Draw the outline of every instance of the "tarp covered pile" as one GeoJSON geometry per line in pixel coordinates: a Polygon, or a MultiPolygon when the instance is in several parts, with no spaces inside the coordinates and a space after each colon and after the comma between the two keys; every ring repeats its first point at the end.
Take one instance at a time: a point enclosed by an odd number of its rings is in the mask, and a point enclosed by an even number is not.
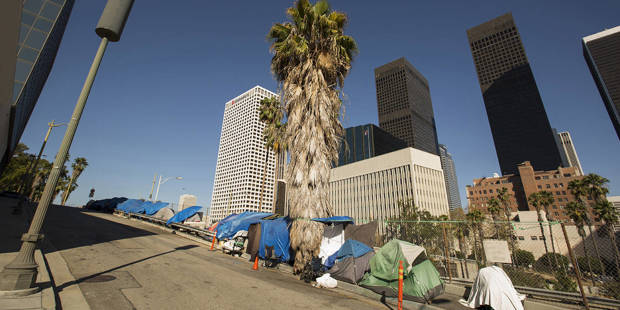
{"type": "Polygon", "coordinates": [[[370,261],[370,272],[366,274],[359,284],[387,297],[397,297],[398,293],[398,277],[399,261],[403,262],[404,271],[403,294],[403,298],[414,301],[426,303],[444,292],[444,283],[435,267],[426,256],[424,248],[405,241],[394,239],[389,242],[377,251],[370,261]]]}
{"type": "Polygon", "coordinates": [[[193,207],[186,208],[180,211],[173,216],[167,220],[166,225],[169,225],[173,223],[180,223],[196,214],[198,211],[202,209],[202,207],[200,206],[191,206],[193,207]]]}
{"type": "Polygon", "coordinates": [[[510,279],[504,271],[499,267],[495,266],[491,266],[480,269],[472,288],[469,297],[467,301],[463,300],[459,301],[465,306],[471,308],[477,308],[484,305],[489,306],[496,310],[524,310],[522,302],[525,298],[525,295],[519,294],[515,289],[510,279]]]}
{"type": "Polygon", "coordinates": [[[216,238],[219,240],[232,238],[238,231],[243,230],[247,231],[250,225],[258,222],[262,219],[268,216],[272,215],[272,213],[255,212],[251,212],[247,211],[237,215],[230,216],[219,222],[218,226],[216,230],[217,231],[216,238]]]}
{"type": "Polygon", "coordinates": [[[124,197],[115,197],[115,198],[99,200],[91,200],[83,207],[86,209],[104,212],[112,213],[117,206],[117,205],[121,204],[128,199],[124,197]]]}

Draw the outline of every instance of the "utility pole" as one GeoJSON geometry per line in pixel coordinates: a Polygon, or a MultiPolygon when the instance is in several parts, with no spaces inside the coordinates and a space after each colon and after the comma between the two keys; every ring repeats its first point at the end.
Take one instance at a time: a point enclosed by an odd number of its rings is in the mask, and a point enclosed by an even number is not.
{"type": "Polygon", "coordinates": [[[152,203],[153,201],[153,196],[152,196],[154,189],[155,184],[157,176],[157,174],[154,174],[154,176],[152,184],[152,188],[150,192],[148,200],[149,199],[152,203]]]}
{"type": "Polygon", "coordinates": [[[34,252],[38,241],[42,239],[40,231],[60,176],[61,169],[64,165],[88,97],[106,48],[109,41],[115,42],[119,40],[126,21],[134,1],[130,0],[108,0],[95,31],[101,38],[101,42],[86,79],[54,162],[43,193],[27,233],[22,236],[22,243],[19,253],[12,262],[5,266],[0,275],[0,290],[7,291],[21,291],[25,294],[37,292],[38,287],[34,287],[38,271],[38,266],[34,259],[34,252]]]}

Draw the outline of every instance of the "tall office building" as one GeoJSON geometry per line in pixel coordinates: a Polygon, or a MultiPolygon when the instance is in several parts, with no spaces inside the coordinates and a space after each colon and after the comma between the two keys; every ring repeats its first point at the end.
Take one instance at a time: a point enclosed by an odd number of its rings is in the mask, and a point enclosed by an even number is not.
{"type": "Polygon", "coordinates": [[[266,156],[267,158],[267,167],[261,211],[273,212],[274,190],[275,157],[272,151],[268,155],[264,145],[263,136],[264,125],[259,119],[260,100],[267,97],[278,97],[275,93],[259,86],[255,87],[238,96],[225,104],[225,108],[220,139],[210,210],[211,221],[218,221],[232,213],[238,213],[246,211],[258,211],[266,156]]]}
{"type": "Polygon", "coordinates": [[[618,26],[583,38],[582,42],[584,56],[598,89],[619,139],[620,139],[620,26],[618,26]]]}
{"type": "Polygon", "coordinates": [[[577,153],[571,138],[570,133],[566,131],[558,133],[554,128],[553,130],[555,135],[561,158],[563,167],[575,167],[580,174],[580,175],[584,175],[577,153]]]}
{"type": "Polygon", "coordinates": [[[437,133],[428,82],[424,76],[420,73],[403,57],[375,69],[375,76],[378,110],[379,127],[396,137],[406,141],[408,146],[437,155],[438,151],[437,133]]]}
{"type": "Polygon", "coordinates": [[[346,128],[344,140],[340,147],[337,167],[361,160],[384,154],[401,149],[406,148],[408,143],[391,135],[373,124],[368,124],[359,126],[346,128]]]}
{"type": "Polygon", "coordinates": [[[538,89],[517,29],[511,14],[509,13],[467,30],[467,34],[480,85],[502,175],[518,173],[518,165],[529,160],[536,171],[557,169],[561,164],[560,156],[554,140],[554,136],[538,89]]]}
{"type": "MultiPolygon", "coordinates": [[[[3,33],[7,31],[11,32],[15,31],[13,25],[19,23],[16,52],[13,48],[12,55],[3,53],[0,59],[2,71],[6,68],[11,67],[15,69],[10,89],[6,90],[4,84],[2,88],[0,116],[3,124],[0,129],[1,141],[0,153],[4,149],[0,163],[0,171],[5,167],[20,139],[50,72],[75,0],[18,0],[17,7],[15,0],[3,0],[0,6],[0,19],[5,23],[10,24],[8,28],[3,28],[3,33]],[[5,120],[7,109],[9,114],[8,122],[5,120]],[[6,98],[9,98],[9,107],[7,108],[6,98]],[[21,9],[16,10],[20,5],[21,9]]],[[[14,35],[3,35],[1,45],[15,48],[14,35]],[[5,38],[12,42],[4,42],[5,38]]],[[[2,72],[4,79],[7,75],[2,72]]]]}
{"type": "Polygon", "coordinates": [[[450,211],[462,207],[461,202],[458,185],[455,166],[453,159],[451,155],[448,151],[446,145],[440,144],[439,146],[441,165],[444,174],[444,178],[450,211]]]}

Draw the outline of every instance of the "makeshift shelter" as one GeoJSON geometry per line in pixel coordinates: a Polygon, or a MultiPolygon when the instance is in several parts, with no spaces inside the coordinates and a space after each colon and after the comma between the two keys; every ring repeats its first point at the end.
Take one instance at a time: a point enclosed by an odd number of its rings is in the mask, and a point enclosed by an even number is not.
{"type": "Polygon", "coordinates": [[[435,297],[444,293],[444,283],[440,278],[439,273],[434,266],[426,256],[424,248],[404,241],[393,239],[377,251],[375,256],[370,261],[370,272],[366,274],[359,284],[387,297],[396,297],[398,294],[398,277],[399,261],[403,262],[404,273],[403,290],[403,298],[414,301],[427,303],[435,297]]]}
{"type": "Polygon", "coordinates": [[[366,224],[360,225],[347,225],[345,229],[345,240],[350,240],[350,239],[359,241],[373,248],[376,244],[376,234],[378,225],[377,221],[373,221],[366,224]]]}
{"type": "Polygon", "coordinates": [[[256,223],[250,225],[248,231],[248,240],[246,248],[246,253],[251,255],[251,261],[255,260],[256,255],[258,255],[260,247],[261,231],[261,226],[260,222],[256,223]]]}
{"type": "Polygon", "coordinates": [[[356,283],[361,280],[365,273],[369,268],[370,259],[374,256],[374,251],[366,245],[356,240],[347,240],[336,254],[330,257],[330,259],[334,256],[337,261],[328,265],[332,268],[328,272],[335,279],[352,283],[356,283]]]}
{"type": "Polygon", "coordinates": [[[144,202],[141,200],[133,199],[129,199],[121,203],[116,206],[116,209],[123,212],[128,212],[128,209],[133,207],[141,205],[144,202]]]}
{"type": "Polygon", "coordinates": [[[499,267],[495,266],[491,266],[480,269],[472,288],[468,300],[460,300],[461,305],[471,308],[477,308],[484,305],[489,306],[496,310],[524,310],[522,302],[526,296],[518,293],[515,289],[510,279],[504,271],[499,267]]]}
{"type": "Polygon", "coordinates": [[[155,214],[161,209],[168,206],[170,204],[166,202],[155,202],[157,203],[152,203],[145,206],[145,214],[150,216],[155,214]]]}
{"type": "Polygon", "coordinates": [[[258,224],[259,224],[260,233],[259,238],[259,249],[258,254],[261,259],[268,259],[275,260],[279,262],[288,262],[290,259],[290,248],[289,229],[288,229],[290,221],[288,217],[284,218],[279,218],[272,220],[260,220],[258,224]]]}
{"type": "Polygon", "coordinates": [[[174,212],[171,208],[166,207],[164,208],[163,208],[158,211],[152,216],[155,218],[161,219],[166,221],[173,217],[175,213],[174,212]]]}
{"type": "Polygon", "coordinates": [[[147,207],[151,207],[153,204],[153,203],[149,201],[146,201],[141,204],[132,206],[128,208],[126,212],[131,213],[140,214],[144,214],[147,207]]]}
{"type": "Polygon", "coordinates": [[[321,263],[324,264],[330,256],[336,253],[341,247],[345,241],[344,229],[345,225],[354,223],[353,218],[346,216],[333,216],[335,217],[323,218],[315,218],[311,220],[326,224],[321,242],[320,249],[319,258],[321,258],[321,263]]]}
{"type": "Polygon", "coordinates": [[[202,222],[201,217],[199,213],[195,213],[195,214],[188,218],[183,221],[185,222],[202,222]]]}
{"type": "Polygon", "coordinates": [[[120,204],[128,199],[124,197],[114,197],[114,198],[98,200],[90,200],[83,208],[96,211],[107,212],[111,213],[120,204]]]}
{"type": "Polygon", "coordinates": [[[251,212],[244,212],[231,218],[227,221],[220,221],[217,230],[216,238],[220,240],[224,239],[228,239],[234,236],[235,233],[241,230],[248,230],[250,225],[254,223],[258,223],[262,219],[272,214],[273,213],[251,212]]]}
{"type": "Polygon", "coordinates": [[[202,207],[200,206],[193,206],[182,210],[177,213],[166,222],[166,225],[170,225],[172,223],[181,223],[181,222],[197,213],[202,207]]]}

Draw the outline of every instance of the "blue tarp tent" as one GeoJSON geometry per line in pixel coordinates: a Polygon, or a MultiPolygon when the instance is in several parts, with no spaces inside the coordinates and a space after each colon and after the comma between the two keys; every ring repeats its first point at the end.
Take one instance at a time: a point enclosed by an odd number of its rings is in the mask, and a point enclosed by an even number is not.
{"type": "Polygon", "coordinates": [[[354,221],[352,217],[346,216],[331,216],[333,217],[323,218],[314,218],[311,220],[315,221],[320,222],[327,224],[332,223],[352,223],[353,225],[354,221]]]}
{"type": "Polygon", "coordinates": [[[241,230],[248,230],[250,225],[256,223],[260,220],[268,216],[272,215],[272,213],[266,213],[252,212],[246,211],[234,217],[231,217],[228,221],[224,222],[220,222],[217,228],[217,239],[224,239],[233,237],[235,233],[241,230]]]}
{"type": "Polygon", "coordinates": [[[132,207],[141,205],[143,202],[143,201],[135,199],[129,199],[124,202],[120,204],[117,205],[116,209],[124,212],[128,212],[128,209],[132,207]]]}
{"type": "Polygon", "coordinates": [[[290,256],[289,249],[290,251],[289,226],[290,220],[287,216],[286,218],[280,218],[272,220],[259,220],[261,232],[259,247],[259,257],[264,260],[266,256],[266,246],[273,246],[273,254],[272,258],[279,258],[279,262],[287,262],[290,260],[290,256]]]}
{"type": "Polygon", "coordinates": [[[166,222],[166,226],[172,223],[179,223],[192,216],[198,212],[202,207],[200,206],[193,206],[182,210],[177,213],[166,222]]]}
{"type": "Polygon", "coordinates": [[[145,214],[150,216],[155,214],[156,213],[161,209],[169,205],[169,203],[165,202],[156,202],[156,203],[149,205],[145,207],[145,214]]]}
{"type": "Polygon", "coordinates": [[[154,204],[150,201],[146,201],[141,204],[136,206],[133,206],[127,209],[127,212],[132,213],[140,214],[144,214],[147,207],[149,207],[153,205],[154,204]]]}
{"type": "Polygon", "coordinates": [[[324,264],[327,269],[331,268],[337,260],[343,259],[347,257],[356,257],[354,258],[360,257],[369,252],[373,252],[373,249],[363,243],[352,239],[347,240],[337,252],[328,257],[324,264]]]}

